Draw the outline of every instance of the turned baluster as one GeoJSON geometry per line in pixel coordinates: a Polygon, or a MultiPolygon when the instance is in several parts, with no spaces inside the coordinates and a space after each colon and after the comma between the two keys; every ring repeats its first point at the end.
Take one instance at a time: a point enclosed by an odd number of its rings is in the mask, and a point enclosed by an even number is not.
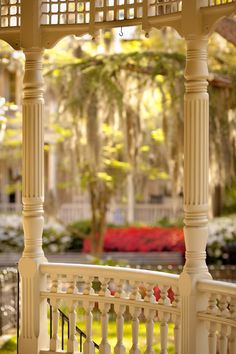
{"type": "Polygon", "coordinates": [[[94,294],[94,289],[92,287],[92,282],[94,278],[95,277],[84,277],[84,285],[83,294],[85,295],[89,295],[94,294]]]}
{"type": "Polygon", "coordinates": [[[139,326],[139,317],[141,313],[141,308],[133,306],[132,307],[131,305],[129,310],[132,317],[132,346],[129,352],[131,354],[139,354],[141,353],[139,348],[138,347],[139,326]]]}
{"type": "Polygon", "coordinates": [[[101,333],[102,337],[101,342],[99,346],[99,354],[110,354],[111,350],[110,343],[109,345],[108,338],[108,322],[109,320],[108,313],[110,309],[110,304],[102,303],[99,306],[99,308],[101,312],[101,333]]]}
{"type": "MultiPolygon", "coordinates": [[[[217,339],[216,330],[217,330],[215,322],[210,321],[207,323],[208,333],[208,342],[209,354],[216,354],[217,350],[217,339]]],[[[216,315],[218,311],[217,302],[217,296],[218,295],[210,293],[212,294],[209,294],[208,306],[207,313],[210,315],[216,315]]]]}
{"type": "MultiPolygon", "coordinates": [[[[69,353],[73,353],[77,352],[78,346],[78,342],[76,338],[76,323],[77,315],[76,310],[77,306],[77,302],[73,300],[69,300],[68,302],[69,314],[69,336],[67,346],[67,350],[69,353]]],[[[68,285],[67,294],[75,294],[77,293],[77,289],[76,284],[77,277],[72,275],[67,277],[68,285]]]]}
{"type": "MultiPolygon", "coordinates": [[[[158,313],[158,318],[160,322],[160,330],[161,346],[161,350],[160,354],[168,354],[167,350],[168,332],[168,322],[170,318],[170,315],[164,311],[161,311],[161,309],[158,313]]],[[[161,305],[170,305],[170,301],[168,297],[167,291],[169,287],[167,286],[160,286],[160,298],[158,303],[161,305]]]]}
{"type": "Polygon", "coordinates": [[[83,354],[90,354],[94,353],[94,344],[92,338],[92,330],[93,316],[92,311],[94,307],[94,302],[86,301],[84,301],[83,304],[85,310],[86,326],[86,339],[84,343],[84,345],[83,354]]]}
{"type": "Polygon", "coordinates": [[[155,303],[156,301],[156,300],[153,289],[154,288],[154,284],[152,283],[147,283],[146,286],[146,294],[144,298],[145,303],[146,302],[155,303]]]}
{"type": "MultiPolygon", "coordinates": [[[[92,340],[92,328],[93,316],[92,311],[94,307],[94,302],[92,301],[83,301],[83,306],[85,310],[86,326],[86,339],[84,343],[84,347],[83,354],[89,354],[94,353],[94,344],[92,340]]],[[[93,288],[92,287],[92,282],[94,278],[95,277],[84,277],[84,281],[85,283],[84,287],[83,294],[89,296],[89,295],[93,295],[95,293],[93,288]]]]}
{"type": "Polygon", "coordinates": [[[156,312],[155,310],[151,309],[145,309],[144,313],[146,318],[146,347],[145,354],[154,354],[155,352],[153,348],[153,341],[154,323],[154,319],[156,312]]]}
{"type": "MultiPolygon", "coordinates": [[[[180,315],[178,314],[173,314],[172,316],[172,320],[174,324],[174,338],[175,352],[176,354],[180,354],[180,342],[181,344],[180,337],[180,322],[181,324],[180,315]]],[[[180,309],[180,296],[178,287],[173,287],[174,295],[174,299],[172,305],[172,306],[177,309],[180,309]]]]}
{"type": "MultiPolygon", "coordinates": [[[[236,327],[232,327],[231,329],[231,333],[229,339],[229,353],[232,354],[236,353],[236,327]]],[[[231,319],[235,321],[236,321],[236,298],[232,298],[230,304],[230,309],[231,319]]]]}
{"type": "Polygon", "coordinates": [[[216,333],[217,327],[215,322],[210,321],[207,323],[208,333],[208,346],[209,354],[216,354],[217,352],[217,337],[216,333]]]}
{"type": "Polygon", "coordinates": [[[69,275],[71,276],[67,276],[67,284],[68,282],[67,293],[70,294],[76,294],[78,291],[77,286],[76,288],[77,276],[75,275],[69,275]]]}
{"type": "MultiPolygon", "coordinates": [[[[146,349],[145,354],[154,354],[153,345],[153,339],[154,323],[153,318],[154,320],[155,314],[155,310],[151,309],[145,309],[144,313],[146,318],[146,349]]],[[[156,302],[156,298],[155,298],[153,289],[155,284],[151,283],[147,283],[145,284],[146,288],[146,294],[144,298],[144,302],[154,303],[156,302]]]]}
{"type": "MultiPolygon", "coordinates": [[[[228,331],[228,326],[223,324],[222,323],[219,327],[219,354],[227,354],[228,342],[228,337],[227,339],[228,331]]],[[[225,317],[226,318],[230,316],[230,314],[228,308],[228,304],[227,297],[225,296],[220,296],[219,301],[219,313],[221,317],[225,317]]]]}
{"type": "Polygon", "coordinates": [[[99,292],[99,296],[103,296],[107,297],[111,295],[111,293],[109,289],[108,288],[108,284],[110,279],[106,278],[99,278],[99,279],[101,283],[101,288],[99,292]]]}
{"type": "Polygon", "coordinates": [[[126,294],[125,295],[124,286],[124,282],[121,278],[116,285],[115,297],[120,298],[124,298],[126,294]]]}
{"type": "Polygon", "coordinates": [[[117,317],[116,318],[116,327],[117,337],[117,341],[116,345],[114,349],[114,354],[124,354],[126,353],[126,349],[123,343],[123,337],[124,319],[125,305],[117,304],[115,304],[114,309],[117,317]]]}
{"type": "MultiPolygon", "coordinates": [[[[58,310],[60,302],[58,299],[54,298],[53,298],[51,299],[50,300],[50,304],[52,307],[52,338],[50,338],[50,350],[53,352],[57,352],[57,351],[59,348],[59,338],[58,334],[59,322],[59,312],[58,310]]],[[[54,274],[51,278],[51,286],[50,293],[54,294],[57,293],[58,289],[58,277],[55,275],[54,274]]]]}
{"type": "Polygon", "coordinates": [[[131,300],[137,301],[141,300],[141,295],[139,291],[139,285],[140,283],[136,281],[130,281],[131,291],[129,298],[131,300]]]}
{"type": "MultiPolygon", "coordinates": [[[[101,335],[102,337],[101,342],[99,346],[99,354],[110,354],[111,349],[110,345],[108,341],[108,324],[109,318],[108,313],[110,309],[110,304],[104,303],[99,304],[99,306],[101,313],[101,335]]],[[[109,297],[111,296],[111,292],[108,288],[109,278],[99,278],[99,279],[101,283],[101,288],[99,292],[99,296],[104,297],[109,297]]]]}

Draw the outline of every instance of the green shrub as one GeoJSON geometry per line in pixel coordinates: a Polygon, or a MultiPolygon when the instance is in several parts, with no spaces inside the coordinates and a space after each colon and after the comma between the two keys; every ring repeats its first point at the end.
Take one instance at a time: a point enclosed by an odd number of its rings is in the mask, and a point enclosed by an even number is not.
{"type": "Polygon", "coordinates": [[[170,227],[182,228],[183,226],[183,218],[173,219],[169,219],[168,217],[164,217],[158,221],[157,222],[154,226],[165,227],[169,228],[170,227]]]}
{"type": "Polygon", "coordinates": [[[91,221],[89,220],[83,220],[81,221],[77,221],[72,223],[67,226],[67,232],[70,236],[70,242],[67,247],[67,250],[79,251],[82,250],[83,246],[83,240],[89,236],[91,232],[91,221]]]}

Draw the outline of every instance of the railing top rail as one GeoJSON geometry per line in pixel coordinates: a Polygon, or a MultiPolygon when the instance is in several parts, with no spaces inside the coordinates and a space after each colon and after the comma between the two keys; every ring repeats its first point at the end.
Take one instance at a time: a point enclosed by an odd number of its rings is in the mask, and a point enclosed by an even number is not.
{"type": "Polygon", "coordinates": [[[171,285],[177,287],[178,283],[179,276],[177,275],[161,272],[145,270],[116,267],[107,266],[89,265],[63,264],[65,263],[45,263],[40,265],[40,270],[43,274],[56,275],[71,275],[95,277],[106,278],[112,278],[116,279],[119,278],[125,280],[155,283],[158,284],[171,285]]]}
{"type": "Polygon", "coordinates": [[[197,285],[197,289],[202,292],[216,293],[218,295],[231,296],[236,298],[236,284],[223,282],[222,281],[208,280],[200,280],[197,285]]]}

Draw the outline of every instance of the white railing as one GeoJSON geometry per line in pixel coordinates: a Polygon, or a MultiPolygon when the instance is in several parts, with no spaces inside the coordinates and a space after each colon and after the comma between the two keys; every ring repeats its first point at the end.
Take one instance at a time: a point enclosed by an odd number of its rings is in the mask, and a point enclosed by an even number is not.
{"type": "Polygon", "coordinates": [[[208,306],[206,310],[198,313],[198,318],[204,322],[208,329],[208,346],[209,354],[236,354],[236,285],[212,280],[205,280],[198,283],[198,290],[208,296],[208,306]]]}
{"type": "MultiPolygon", "coordinates": [[[[136,204],[134,210],[134,222],[137,222],[149,224],[153,224],[159,220],[165,217],[172,219],[177,217],[182,216],[182,208],[179,206],[175,208],[172,204],[164,204],[136,204]]],[[[61,205],[58,215],[59,219],[63,221],[66,225],[70,223],[77,220],[84,220],[92,218],[91,217],[90,203],[69,203],[61,205]]],[[[122,224],[127,222],[127,205],[115,205],[110,207],[107,214],[107,222],[109,223],[122,224]]]]}
{"type": "MultiPolygon", "coordinates": [[[[111,350],[109,331],[109,326],[115,318],[116,342],[114,346],[114,354],[125,354],[128,350],[132,354],[140,354],[140,339],[145,334],[145,348],[145,353],[155,353],[157,341],[160,345],[160,353],[174,352],[178,354],[182,353],[180,336],[182,330],[182,341],[185,336],[183,332],[188,330],[182,311],[182,294],[181,283],[179,276],[165,273],[114,267],[48,263],[40,265],[40,273],[48,278],[47,286],[41,290],[41,301],[48,300],[52,308],[51,316],[52,331],[48,346],[40,354],[53,353],[60,353],[61,339],[59,333],[59,308],[67,309],[69,319],[69,335],[65,353],[77,352],[78,348],[76,336],[76,327],[78,314],[84,313],[84,318],[86,339],[83,345],[83,354],[94,354],[94,339],[99,346],[99,353],[109,354],[111,350]],[[99,332],[100,330],[99,340],[93,336],[94,323],[93,314],[100,319],[99,332]],[[125,345],[125,336],[124,323],[126,329],[130,326],[131,337],[128,345],[125,345]],[[156,333],[156,324],[160,327],[160,333],[156,333]]],[[[204,354],[236,354],[236,285],[212,280],[202,280],[197,282],[196,290],[198,294],[197,300],[201,303],[206,303],[206,307],[197,313],[196,321],[205,328],[208,338],[204,345],[204,354]]]]}
{"type": "Polygon", "coordinates": [[[11,203],[0,203],[0,213],[21,213],[22,209],[22,205],[21,204],[11,203]]]}
{"type": "Polygon", "coordinates": [[[86,328],[86,339],[83,346],[83,354],[94,353],[93,332],[93,310],[95,306],[100,312],[100,330],[99,353],[110,353],[109,332],[109,320],[111,307],[116,320],[116,343],[114,349],[115,354],[124,354],[130,349],[130,353],[136,354],[140,353],[138,340],[139,336],[139,320],[145,323],[146,331],[146,353],[154,353],[154,323],[158,323],[160,327],[160,345],[161,353],[167,353],[170,341],[175,348],[175,353],[180,353],[180,308],[178,282],[179,276],[164,273],[113,267],[54,264],[42,264],[39,270],[48,277],[48,288],[41,292],[41,299],[48,299],[52,307],[52,334],[49,347],[40,353],[58,353],[60,346],[59,331],[59,318],[58,309],[62,306],[67,306],[69,314],[69,334],[66,353],[77,352],[78,344],[75,336],[77,315],[79,309],[84,309],[86,328]],[[130,348],[125,348],[124,339],[124,322],[128,315],[131,320],[131,333],[130,348]],[[172,328],[173,338],[168,334],[169,322],[173,324],[174,330],[172,328]],[[98,286],[94,290],[94,281],[98,286]],[[158,288],[158,295],[154,294],[158,288]]]}

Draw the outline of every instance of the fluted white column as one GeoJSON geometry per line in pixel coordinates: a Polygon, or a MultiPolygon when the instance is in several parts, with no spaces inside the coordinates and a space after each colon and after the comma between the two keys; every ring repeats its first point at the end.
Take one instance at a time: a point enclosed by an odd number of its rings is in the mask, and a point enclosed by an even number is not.
{"type": "Polygon", "coordinates": [[[186,246],[186,259],[185,270],[190,273],[207,272],[205,261],[206,254],[205,250],[208,236],[208,179],[209,151],[209,97],[207,91],[208,82],[207,49],[207,38],[203,38],[191,39],[187,40],[187,55],[185,75],[186,81],[185,85],[186,89],[184,105],[185,113],[184,127],[185,131],[184,146],[184,204],[185,226],[184,230],[186,246]]]}
{"type": "Polygon", "coordinates": [[[40,295],[40,290],[44,289],[46,280],[41,275],[39,271],[39,264],[46,261],[42,248],[42,236],[44,220],[43,215],[44,189],[44,176],[43,159],[44,153],[43,130],[43,111],[44,107],[43,90],[42,61],[42,50],[33,48],[25,51],[25,72],[23,84],[23,165],[22,173],[23,179],[23,216],[24,238],[24,252],[19,264],[22,285],[21,306],[21,332],[19,344],[19,354],[38,354],[42,348],[46,348],[48,344],[47,323],[47,307],[46,300],[41,302],[40,295]]]}
{"type": "Polygon", "coordinates": [[[182,354],[199,354],[205,352],[207,345],[207,331],[197,319],[197,311],[206,308],[207,304],[207,299],[198,297],[196,286],[197,279],[208,278],[209,276],[208,270],[205,262],[206,254],[205,250],[208,236],[208,171],[209,149],[209,99],[207,91],[208,82],[207,49],[208,39],[203,36],[196,36],[189,36],[186,40],[187,48],[187,52],[185,76],[186,81],[185,85],[186,89],[184,104],[185,117],[184,124],[185,135],[184,138],[184,213],[185,217],[184,221],[185,225],[184,229],[186,249],[186,261],[183,272],[180,279],[182,338],[181,342],[182,354]]]}
{"type": "Polygon", "coordinates": [[[43,112],[44,108],[43,87],[42,64],[42,52],[39,50],[25,51],[26,62],[25,63],[25,72],[23,84],[24,91],[23,102],[23,169],[22,173],[23,181],[23,220],[25,240],[24,256],[32,258],[43,257],[42,244],[42,236],[44,220],[43,215],[44,189],[44,150],[43,127],[43,112]]]}

